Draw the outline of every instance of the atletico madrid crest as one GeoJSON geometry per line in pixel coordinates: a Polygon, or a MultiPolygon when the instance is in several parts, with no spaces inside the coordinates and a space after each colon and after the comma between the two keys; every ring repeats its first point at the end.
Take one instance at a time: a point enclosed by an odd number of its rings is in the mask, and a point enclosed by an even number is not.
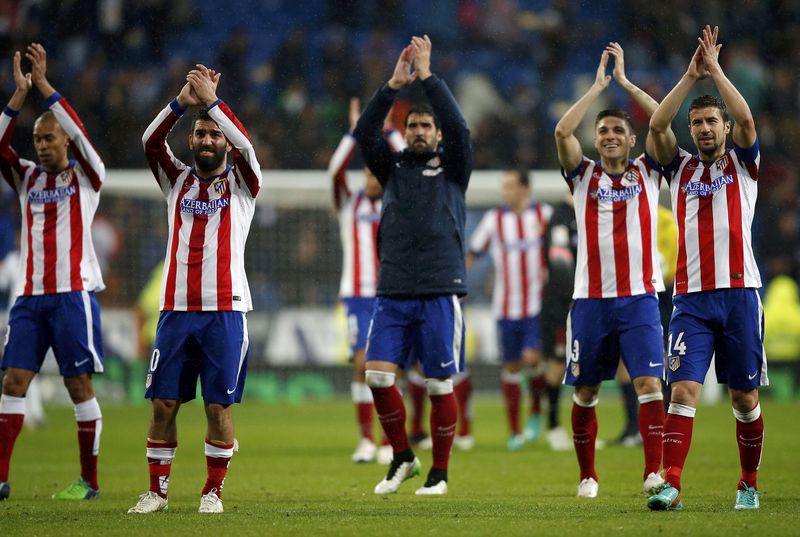
{"type": "Polygon", "coordinates": [[[146,377],[145,387],[146,389],[150,387],[152,383],[152,374],[150,373],[148,373],[146,377]]]}
{"type": "Polygon", "coordinates": [[[669,369],[672,371],[676,371],[680,366],[680,356],[670,356],[668,361],[669,369]]]}
{"type": "Polygon", "coordinates": [[[574,377],[578,377],[580,373],[580,367],[578,362],[571,362],[570,364],[570,368],[571,372],[574,377]]]}

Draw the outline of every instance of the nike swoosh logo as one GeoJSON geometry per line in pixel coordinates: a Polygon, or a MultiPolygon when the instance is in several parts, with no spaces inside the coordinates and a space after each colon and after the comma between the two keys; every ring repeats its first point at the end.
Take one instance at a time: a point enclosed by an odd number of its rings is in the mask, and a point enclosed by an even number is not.
{"type": "Polygon", "coordinates": [[[238,388],[234,387],[236,388],[226,390],[228,395],[233,394],[236,390],[238,388]]]}
{"type": "Polygon", "coordinates": [[[748,375],[748,380],[753,380],[757,375],[757,373],[755,373],[751,375],[748,375]]]}
{"type": "Polygon", "coordinates": [[[454,363],[454,360],[452,360],[450,361],[445,363],[441,363],[440,361],[440,367],[444,368],[454,363]]]}
{"type": "Polygon", "coordinates": [[[652,361],[648,363],[651,368],[654,367],[663,367],[663,363],[654,363],[652,361]]]}
{"type": "Polygon", "coordinates": [[[88,358],[78,362],[74,362],[74,366],[77,367],[79,367],[89,361],[89,359],[88,358]]]}

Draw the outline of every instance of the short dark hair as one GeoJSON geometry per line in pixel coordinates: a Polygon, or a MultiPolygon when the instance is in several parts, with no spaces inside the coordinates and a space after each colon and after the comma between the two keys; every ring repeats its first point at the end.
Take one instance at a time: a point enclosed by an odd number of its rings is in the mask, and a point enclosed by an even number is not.
{"type": "Polygon", "coordinates": [[[529,170],[523,167],[518,167],[509,169],[504,172],[515,176],[520,185],[526,187],[530,186],[529,174],[529,170]]]}
{"type": "Polygon", "coordinates": [[[716,96],[712,95],[705,95],[698,97],[691,102],[687,114],[687,120],[691,123],[691,111],[698,109],[713,107],[719,109],[721,115],[724,122],[729,122],[729,117],[727,108],[723,100],[716,96]]]}
{"type": "Polygon", "coordinates": [[[434,124],[437,130],[441,129],[440,128],[440,124],[438,118],[435,113],[432,107],[428,104],[423,103],[419,103],[411,106],[408,112],[404,121],[404,127],[407,127],[408,123],[408,118],[413,114],[426,115],[430,115],[433,119],[434,124]]]}
{"type": "Polygon", "coordinates": [[[196,125],[196,122],[200,120],[216,122],[209,114],[207,110],[199,110],[195,115],[192,120],[191,133],[193,133],[196,125]]]}
{"type": "Polygon", "coordinates": [[[629,114],[623,110],[616,108],[602,110],[598,113],[595,120],[595,127],[603,119],[607,117],[615,117],[621,119],[626,122],[630,131],[633,132],[633,128],[631,118],[629,114]]]}

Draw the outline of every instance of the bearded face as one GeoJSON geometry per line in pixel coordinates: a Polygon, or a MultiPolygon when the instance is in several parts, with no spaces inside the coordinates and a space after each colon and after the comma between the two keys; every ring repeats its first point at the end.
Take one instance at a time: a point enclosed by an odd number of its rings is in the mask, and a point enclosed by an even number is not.
{"type": "Polygon", "coordinates": [[[202,173],[214,172],[226,163],[226,155],[229,148],[227,140],[219,127],[214,121],[200,119],[195,122],[193,130],[190,136],[189,145],[194,155],[195,164],[198,171],[202,173]]]}

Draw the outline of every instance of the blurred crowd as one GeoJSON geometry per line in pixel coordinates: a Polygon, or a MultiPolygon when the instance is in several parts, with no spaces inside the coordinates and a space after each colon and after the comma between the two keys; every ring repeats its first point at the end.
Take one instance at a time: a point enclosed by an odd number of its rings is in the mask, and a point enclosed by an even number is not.
{"type": "MultiPolygon", "coordinates": [[[[684,72],[703,24],[720,25],[723,68],[747,99],[756,119],[762,150],[761,187],[754,240],[765,278],[787,273],[797,279],[800,262],[800,216],[795,155],[800,152],[800,4],[791,0],[672,0],[664,3],[640,0],[436,0],[229,0],[223,3],[210,0],[2,0],[0,10],[0,84],[7,96],[12,93],[11,52],[37,40],[49,50],[49,77],[79,113],[108,168],[145,168],[140,137],[149,120],[181,89],[187,70],[198,61],[223,72],[218,95],[229,103],[251,133],[264,169],[324,169],[347,124],[347,102],[354,94],[366,99],[389,77],[399,51],[412,34],[428,33],[434,43],[433,70],[447,81],[457,96],[474,138],[477,170],[519,166],[535,169],[557,167],[552,131],[558,118],[593,79],[600,53],[607,42],[616,40],[624,47],[628,78],[660,100],[684,72]]],[[[287,298],[265,283],[263,293],[267,304],[335,301],[336,267],[338,242],[328,214],[264,216],[262,226],[274,229],[274,221],[297,233],[296,250],[285,254],[287,266],[274,274],[261,259],[251,277],[257,294],[260,283],[299,269],[320,272],[320,258],[327,255],[335,267],[318,277],[331,284],[313,292],[303,287],[287,298]],[[330,237],[319,233],[315,219],[330,228],[330,237]]],[[[128,233],[137,226],[121,225],[111,250],[128,257],[122,267],[141,264],[144,276],[162,254],[161,243],[128,233]]],[[[110,200],[100,207],[123,223],[161,219],[161,206],[150,209],[110,200]]],[[[31,154],[30,130],[41,103],[25,107],[13,142],[21,154],[31,154]]],[[[602,103],[632,109],[635,129],[644,135],[648,118],[613,84],[602,103]]],[[[691,147],[687,127],[674,125],[683,146],[691,147]]],[[[109,278],[127,279],[125,270],[109,278]]]]}

